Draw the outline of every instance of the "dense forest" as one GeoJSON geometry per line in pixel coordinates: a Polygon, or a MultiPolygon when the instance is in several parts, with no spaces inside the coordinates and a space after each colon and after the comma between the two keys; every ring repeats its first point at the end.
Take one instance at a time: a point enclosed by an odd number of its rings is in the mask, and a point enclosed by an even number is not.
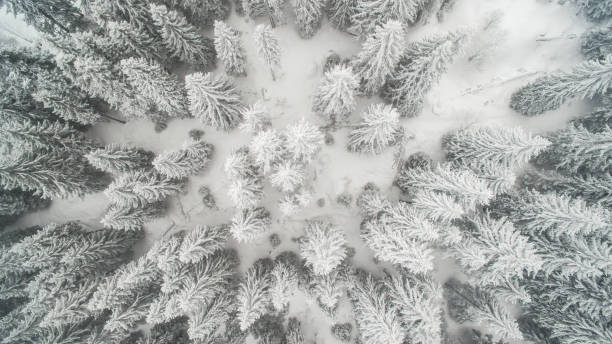
{"type": "MultiPolygon", "coordinates": [[[[36,38],[10,31],[0,39],[0,344],[234,344],[249,343],[472,344],[523,343],[554,344],[612,343],[612,0],[539,1],[539,5],[574,15],[556,20],[578,21],[587,28],[575,37],[540,37],[540,41],[578,41],[582,62],[556,70],[521,74],[504,105],[518,123],[548,116],[553,129],[533,133],[528,126],[482,123],[457,123],[437,140],[438,156],[413,144],[417,135],[410,122],[432,109],[432,98],[452,96],[436,89],[447,73],[459,63],[479,68],[496,51],[503,36],[500,11],[478,22],[411,36],[418,29],[438,28],[469,0],[0,0],[1,8],[37,30],[36,38]],[[316,90],[295,83],[284,92],[305,93],[309,104],[280,125],[279,107],[263,90],[297,72],[284,67],[291,48],[330,33],[360,47],[353,56],[332,52],[316,63],[316,90]],[[332,200],[321,197],[320,170],[333,163],[324,154],[339,154],[376,166],[385,157],[389,188],[372,181],[335,194],[332,200]],[[111,132],[132,125],[142,140],[157,141],[161,150],[107,140],[111,132]],[[102,212],[93,225],[77,214],[64,221],[41,222],[50,212],[62,219],[74,202],[102,212]],[[159,137],[177,122],[194,126],[180,137],[181,146],[168,145],[159,137]],[[341,209],[360,224],[347,229],[331,209],[341,209]],[[181,198],[188,194],[198,199],[193,208],[184,207],[181,198]],[[567,123],[555,115],[580,108],[567,123]],[[282,232],[293,224],[299,228],[297,235],[282,232]],[[173,224],[164,230],[158,225],[170,217],[173,224]],[[103,203],[86,198],[97,194],[103,203]],[[196,178],[209,174],[206,184],[196,178]]],[[[344,164],[348,174],[361,167],[344,164]]]]}

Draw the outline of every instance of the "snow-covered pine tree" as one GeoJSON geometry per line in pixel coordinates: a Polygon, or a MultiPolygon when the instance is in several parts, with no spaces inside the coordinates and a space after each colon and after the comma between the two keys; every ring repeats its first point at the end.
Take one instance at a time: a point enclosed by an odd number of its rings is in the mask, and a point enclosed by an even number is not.
{"type": "Polygon", "coordinates": [[[214,44],[218,57],[222,61],[225,70],[227,74],[237,76],[246,76],[246,57],[240,42],[240,32],[222,21],[215,21],[214,26],[214,44]]]}
{"type": "Polygon", "coordinates": [[[157,109],[164,112],[168,117],[181,118],[187,117],[188,113],[186,105],[186,96],[185,91],[176,78],[165,71],[161,65],[155,62],[149,62],[143,58],[128,58],[121,61],[121,70],[127,77],[129,83],[137,92],[139,96],[155,105],[157,109]]]}
{"type": "Polygon", "coordinates": [[[307,164],[312,161],[323,145],[324,136],[318,128],[303,118],[299,122],[291,125],[288,125],[285,130],[285,145],[287,152],[291,155],[291,159],[307,164]]]}
{"type": "Polygon", "coordinates": [[[255,27],[253,37],[259,57],[270,70],[273,80],[276,80],[275,72],[280,66],[280,54],[281,52],[278,39],[274,34],[271,27],[268,25],[260,24],[255,27]]]}
{"type": "Polygon", "coordinates": [[[198,340],[207,341],[213,339],[218,329],[222,327],[230,318],[230,314],[234,310],[236,306],[234,298],[230,295],[224,294],[214,299],[203,309],[197,311],[190,315],[189,322],[188,335],[191,340],[198,340]]]}
{"type": "Polygon", "coordinates": [[[323,16],[323,10],[325,6],[325,2],[321,0],[296,0],[294,7],[296,18],[296,23],[300,37],[307,39],[312,37],[320,27],[323,16]]]}
{"type": "Polygon", "coordinates": [[[161,43],[153,37],[151,33],[136,28],[126,21],[122,20],[116,21],[113,20],[106,23],[105,28],[110,41],[114,46],[114,50],[121,52],[121,57],[136,57],[158,61],[162,62],[161,49],[161,43]]]}
{"type": "Polygon", "coordinates": [[[95,147],[94,143],[75,128],[68,124],[57,121],[34,121],[27,119],[11,119],[0,124],[0,143],[5,145],[16,153],[22,150],[37,152],[41,152],[60,151],[65,150],[79,155],[95,147]]]}
{"type": "Polygon", "coordinates": [[[441,35],[435,35],[428,37],[421,41],[412,43],[404,50],[400,60],[388,79],[382,92],[382,96],[393,104],[403,117],[412,117],[418,115],[421,110],[426,95],[446,71],[451,63],[462,51],[468,40],[468,35],[464,32],[459,31],[441,35]]]}
{"type": "Polygon", "coordinates": [[[537,155],[550,145],[550,141],[538,136],[533,137],[518,127],[510,128],[473,126],[468,128],[459,130],[443,137],[443,146],[448,160],[467,165],[484,161],[489,161],[508,166],[516,166],[520,167],[528,163],[531,158],[537,155]]]}
{"type": "Polygon", "coordinates": [[[262,101],[256,101],[253,105],[249,106],[242,112],[243,120],[239,126],[240,130],[248,134],[252,134],[253,135],[259,132],[271,128],[271,122],[268,113],[268,111],[262,101]]]}
{"type": "Polygon", "coordinates": [[[83,16],[75,6],[70,1],[62,0],[53,0],[42,2],[31,0],[8,0],[3,3],[7,6],[7,10],[16,16],[22,14],[28,24],[33,25],[37,30],[51,35],[62,34],[68,34],[83,25],[83,16]]]}
{"type": "Polygon", "coordinates": [[[193,264],[207,258],[216,252],[224,248],[228,237],[228,228],[224,225],[206,225],[202,226],[198,225],[184,237],[179,250],[178,256],[180,261],[187,264],[189,263],[193,264]]]}
{"type": "Polygon", "coordinates": [[[181,179],[197,173],[201,170],[206,167],[211,160],[214,149],[213,145],[200,140],[197,141],[189,140],[184,143],[182,148],[178,150],[165,152],[159,155],[153,160],[152,164],[158,172],[170,178],[181,179]]]}
{"type": "Polygon", "coordinates": [[[142,169],[146,169],[150,164],[153,157],[153,153],[142,149],[138,149],[123,145],[110,144],[103,148],[95,149],[86,154],[85,157],[89,163],[96,168],[106,172],[117,173],[122,173],[142,169]]]}
{"type": "Polygon", "coordinates": [[[375,344],[379,343],[398,344],[403,343],[406,336],[406,332],[402,325],[397,308],[390,299],[388,290],[382,282],[377,280],[369,273],[360,271],[349,292],[353,302],[353,310],[359,331],[360,338],[364,344],[375,344]]]}
{"type": "Polygon", "coordinates": [[[183,188],[183,184],[181,180],[172,179],[155,172],[138,170],[139,171],[132,171],[122,175],[112,182],[104,192],[107,197],[113,202],[121,206],[134,208],[161,201],[172,195],[181,192],[183,188]]]}
{"type": "Polygon", "coordinates": [[[489,160],[482,160],[478,161],[472,161],[468,167],[482,180],[486,182],[490,190],[496,195],[507,193],[515,186],[516,180],[516,176],[513,171],[512,167],[505,164],[496,163],[489,160]]]}
{"type": "Polygon", "coordinates": [[[284,217],[293,215],[301,210],[305,208],[311,203],[313,196],[311,192],[304,188],[298,188],[295,192],[290,194],[286,195],[279,200],[279,209],[284,217]]]}
{"type": "Polygon", "coordinates": [[[459,262],[473,277],[475,284],[482,286],[503,286],[510,280],[523,278],[524,274],[529,275],[534,275],[541,269],[543,261],[536,251],[536,246],[517,230],[505,217],[498,220],[491,218],[489,214],[484,214],[475,219],[471,219],[464,226],[467,231],[465,238],[454,250],[459,262]]]}
{"type": "Polygon", "coordinates": [[[346,247],[345,249],[346,240],[343,231],[336,227],[328,221],[323,219],[313,219],[308,221],[305,230],[305,236],[301,239],[300,246],[300,250],[302,257],[306,260],[305,264],[311,267],[316,275],[324,275],[329,273],[339,265],[343,261],[346,256],[346,247]]]}
{"type": "Polygon", "coordinates": [[[97,24],[104,27],[108,21],[120,19],[125,21],[131,25],[134,30],[141,31],[151,34],[155,33],[153,21],[146,1],[142,0],[90,0],[87,4],[83,4],[84,1],[79,1],[81,4],[86,6],[89,13],[97,24]]]}
{"type": "Polygon", "coordinates": [[[327,71],[318,87],[314,97],[313,106],[313,111],[333,124],[344,121],[355,108],[355,94],[359,84],[357,77],[352,72],[351,68],[345,65],[339,64],[327,71]]]}
{"type": "Polygon", "coordinates": [[[90,167],[82,156],[63,150],[48,152],[22,152],[13,156],[3,156],[0,160],[0,186],[7,190],[19,189],[32,192],[36,195],[46,199],[61,198],[67,198],[72,196],[81,195],[100,190],[104,187],[106,183],[101,174],[90,167]]]}
{"type": "Polygon", "coordinates": [[[248,269],[245,278],[239,285],[238,300],[238,312],[237,316],[240,324],[240,330],[245,331],[257,320],[263,315],[266,314],[271,306],[270,292],[269,291],[271,284],[271,275],[264,265],[256,263],[252,267],[248,269]]]}
{"type": "Polygon", "coordinates": [[[402,271],[400,275],[394,275],[389,277],[385,282],[389,290],[391,301],[398,309],[403,323],[406,327],[412,342],[424,344],[432,342],[437,343],[441,341],[442,337],[442,321],[443,305],[442,286],[428,277],[418,277],[402,271]]]}
{"type": "Polygon", "coordinates": [[[259,201],[263,196],[263,176],[259,168],[251,156],[247,148],[244,147],[231,153],[227,159],[224,168],[226,175],[230,181],[230,185],[228,189],[228,194],[233,203],[240,209],[250,208],[256,206],[259,201]]]}
{"type": "Polygon", "coordinates": [[[162,202],[157,202],[133,208],[116,204],[112,204],[107,208],[106,212],[100,222],[107,228],[136,231],[143,229],[144,224],[161,215],[166,205],[162,202]]]}
{"type": "Polygon", "coordinates": [[[612,173],[612,167],[610,163],[612,156],[612,127],[604,126],[597,132],[591,132],[579,124],[570,124],[567,128],[559,131],[550,136],[551,145],[549,149],[536,158],[535,161],[538,165],[546,167],[553,167],[559,170],[572,174],[588,175],[593,174],[612,173]]]}
{"type": "Polygon", "coordinates": [[[271,217],[269,211],[262,207],[239,210],[233,218],[229,230],[234,239],[240,242],[250,242],[260,237],[269,230],[271,223],[271,217]]]}
{"type": "Polygon", "coordinates": [[[215,65],[216,57],[216,53],[211,39],[203,37],[197,33],[197,28],[190,24],[183,15],[176,11],[170,10],[164,5],[149,4],[149,9],[153,20],[163,40],[163,45],[170,51],[171,56],[188,63],[205,67],[211,67],[215,65]]]}
{"type": "Polygon", "coordinates": [[[375,154],[380,154],[387,148],[396,144],[401,141],[404,132],[399,120],[400,115],[391,105],[375,104],[369,107],[362,117],[362,122],[351,131],[349,135],[347,147],[350,151],[357,152],[375,154]]]}
{"type": "Polygon", "coordinates": [[[414,195],[416,196],[412,199],[412,203],[415,209],[423,213],[430,219],[445,224],[451,224],[453,220],[460,219],[464,214],[464,210],[452,195],[429,190],[421,190],[414,195]]]}
{"type": "Polygon", "coordinates": [[[211,0],[204,2],[197,0],[185,0],[179,1],[171,0],[179,6],[187,16],[190,21],[195,24],[200,24],[207,27],[212,26],[215,20],[224,20],[228,15],[230,10],[230,6],[229,2],[221,0],[211,0]]]}
{"type": "Polygon", "coordinates": [[[346,30],[350,26],[351,22],[351,17],[355,14],[356,10],[356,6],[357,0],[338,0],[330,2],[326,7],[327,16],[332,25],[341,30],[346,30]]]}
{"type": "Polygon", "coordinates": [[[449,164],[440,164],[431,169],[403,169],[398,176],[396,181],[399,187],[404,190],[409,190],[412,188],[416,188],[447,193],[467,202],[469,204],[487,204],[494,195],[488,188],[486,183],[478,178],[474,173],[466,169],[453,169],[449,164]]]}
{"type": "Polygon", "coordinates": [[[350,19],[352,24],[348,31],[362,38],[366,37],[373,33],[377,27],[382,25],[391,20],[395,20],[401,23],[410,24],[415,23],[419,13],[427,1],[425,0],[387,0],[377,1],[357,0],[355,6],[354,12],[350,19]]]}
{"type": "Polygon", "coordinates": [[[589,20],[595,21],[599,21],[612,16],[612,3],[608,0],[571,0],[584,14],[589,20]]]}
{"type": "Polygon", "coordinates": [[[12,190],[6,190],[0,189],[0,217],[8,217],[19,216],[26,212],[42,208],[48,205],[49,202],[38,197],[29,192],[24,192],[18,189],[12,190]]]}
{"type": "Polygon", "coordinates": [[[361,88],[365,94],[370,95],[378,93],[381,89],[387,80],[392,74],[402,55],[404,42],[404,32],[401,22],[390,20],[381,26],[377,26],[374,32],[368,36],[355,60],[351,63],[355,74],[360,80],[361,88]]]}
{"type": "Polygon", "coordinates": [[[276,311],[281,312],[288,306],[290,297],[294,294],[298,287],[298,276],[295,267],[281,262],[277,262],[271,272],[271,280],[269,292],[272,305],[276,311]]]}
{"type": "Polygon", "coordinates": [[[229,130],[237,126],[242,118],[241,112],[243,109],[239,94],[231,83],[227,77],[220,75],[215,77],[210,73],[203,74],[198,72],[185,76],[185,86],[187,90],[190,106],[190,111],[192,115],[199,119],[204,123],[212,126],[217,129],[229,130]]]}
{"type": "Polygon", "coordinates": [[[335,312],[340,302],[341,298],[345,295],[348,285],[346,276],[341,271],[342,265],[325,275],[314,275],[309,287],[309,292],[316,300],[319,306],[328,314],[333,315],[335,312]]]}
{"type": "Polygon", "coordinates": [[[573,67],[569,72],[563,71],[557,71],[539,78],[516,91],[511,98],[510,107],[521,114],[528,116],[532,116],[541,114],[547,111],[558,109],[563,104],[573,98],[586,99],[591,99],[599,95],[604,95],[612,85],[612,56],[608,56],[600,61],[586,61],[573,67]]]}
{"type": "Polygon", "coordinates": [[[305,342],[303,333],[301,327],[300,321],[296,317],[292,317],[288,319],[286,335],[285,339],[287,344],[302,344],[305,342]]]}
{"type": "Polygon", "coordinates": [[[286,145],[284,141],[284,137],[279,134],[276,130],[272,129],[261,131],[253,137],[249,145],[249,151],[257,165],[263,170],[264,174],[269,173],[273,167],[281,161],[285,153],[285,149],[286,145]]]}
{"type": "Polygon", "coordinates": [[[269,177],[270,183],[282,192],[289,193],[294,191],[303,184],[306,178],[304,168],[298,163],[290,161],[284,161],[275,165],[269,177]]]}
{"type": "Polygon", "coordinates": [[[596,27],[584,33],[581,38],[581,52],[587,60],[603,60],[608,55],[612,54],[612,25],[596,27]]]}

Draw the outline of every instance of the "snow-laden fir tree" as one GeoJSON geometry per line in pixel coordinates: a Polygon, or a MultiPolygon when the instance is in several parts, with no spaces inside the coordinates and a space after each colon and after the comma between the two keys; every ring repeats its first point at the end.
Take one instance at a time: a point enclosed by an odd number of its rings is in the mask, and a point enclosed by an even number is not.
{"type": "Polygon", "coordinates": [[[0,190],[0,216],[19,216],[25,212],[42,208],[49,204],[48,202],[28,192],[24,192],[18,189],[12,190],[0,190]]]}
{"type": "Polygon", "coordinates": [[[83,25],[83,16],[75,6],[71,2],[62,0],[52,0],[45,2],[41,2],[30,0],[8,0],[3,3],[14,16],[22,14],[27,23],[34,26],[38,31],[52,35],[59,34],[66,34],[75,30],[79,27],[83,25]]]}
{"type": "Polygon", "coordinates": [[[485,181],[492,192],[496,195],[504,194],[510,191],[514,188],[516,181],[516,176],[513,171],[512,167],[505,164],[496,163],[489,160],[484,160],[476,161],[471,161],[468,166],[480,179],[485,181]]]}
{"type": "Polygon", "coordinates": [[[401,23],[410,24],[415,22],[419,13],[426,1],[424,0],[399,0],[395,1],[391,0],[372,1],[362,0],[357,0],[355,6],[354,13],[350,19],[352,24],[348,31],[362,38],[366,37],[375,31],[376,27],[380,26],[391,20],[395,20],[401,23]]]}
{"type": "Polygon", "coordinates": [[[214,44],[218,57],[222,61],[225,70],[227,74],[237,76],[246,76],[246,57],[240,41],[240,32],[222,21],[215,21],[214,26],[214,44]]]}
{"type": "Polygon", "coordinates": [[[604,60],[598,61],[586,61],[573,67],[570,71],[557,71],[539,78],[516,91],[511,98],[510,107],[520,113],[527,116],[539,115],[547,111],[558,109],[562,105],[571,99],[575,98],[584,99],[591,99],[597,96],[604,95],[612,85],[612,56],[607,56],[604,60]]]}
{"type": "Polygon", "coordinates": [[[318,128],[303,118],[298,123],[287,126],[284,133],[285,135],[285,146],[292,159],[307,164],[312,161],[323,145],[324,136],[318,128]]]}
{"type": "Polygon", "coordinates": [[[200,140],[197,141],[189,140],[184,143],[182,148],[178,150],[165,152],[159,155],[153,160],[152,164],[158,172],[170,178],[181,179],[195,174],[204,168],[211,160],[214,149],[213,145],[200,140]]]}
{"type": "Polygon", "coordinates": [[[227,159],[224,168],[225,173],[230,183],[228,190],[228,194],[233,203],[240,209],[251,208],[257,205],[263,196],[263,176],[258,166],[254,161],[247,148],[244,147],[231,153],[227,159]]]}
{"type": "Polygon", "coordinates": [[[216,77],[209,73],[202,74],[198,72],[185,76],[185,85],[188,95],[190,112],[194,117],[198,118],[204,123],[212,126],[217,129],[229,130],[237,126],[242,118],[241,112],[243,108],[239,94],[227,77],[220,75],[216,77]]]}
{"type": "Polygon", "coordinates": [[[100,221],[104,226],[114,229],[137,231],[142,229],[145,224],[155,218],[160,216],[165,208],[165,205],[161,202],[157,202],[134,208],[115,204],[111,204],[107,209],[103,217],[100,221]]]}
{"type": "Polygon", "coordinates": [[[442,317],[443,307],[442,286],[428,277],[419,277],[403,272],[399,275],[394,275],[389,277],[385,282],[389,289],[391,301],[398,309],[403,323],[406,327],[412,342],[424,344],[432,342],[436,343],[440,342],[442,335],[442,317]]]}
{"type": "Polygon", "coordinates": [[[339,304],[341,299],[345,294],[348,286],[347,279],[344,273],[342,273],[342,265],[325,275],[314,275],[310,283],[308,292],[316,299],[318,306],[331,316],[333,316],[339,304]]]}
{"type": "Polygon", "coordinates": [[[586,175],[591,174],[612,173],[612,167],[610,163],[612,156],[612,128],[606,125],[601,127],[598,132],[591,132],[579,124],[570,124],[567,128],[559,131],[550,136],[551,145],[549,149],[536,158],[535,162],[542,166],[555,168],[561,171],[565,171],[570,174],[581,174],[586,175]]]}
{"type": "Polygon", "coordinates": [[[258,208],[244,209],[238,211],[232,219],[229,230],[233,238],[239,242],[250,242],[260,237],[269,230],[271,223],[271,217],[269,211],[262,207],[258,207],[258,208]]]}
{"type": "Polygon", "coordinates": [[[271,128],[271,122],[269,116],[268,111],[262,101],[258,101],[243,110],[242,114],[243,120],[239,125],[239,129],[245,133],[254,135],[259,132],[271,128]]]}
{"type": "Polygon", "coordinates": [[[117,173],[123,173],[147,168],[150,164],[153,157],[153,153],[142,149],[138,149],[123,145],[110,144],[102,148],[93,150],[86,154],[85,157],[89,163],[96,168],[106,172],[117,173]]]}
{"type": "Polygon", "coordinates": [[[92,16],[94,21],[101,26],[105,26],[108,21],[120,19],[124,20],[130,24],[135,30],[144,31],[150,34],[154,34],[154,24],[146,1],[140,0],[93,0],[86,3],[79,1],[79,6],[87,6],[83,10],[92,16]]]}
{"type": "Polygon", "coordinates": [[[197,28],[189,23],[183,15],[176,11],[170,10],[164,5],[149,4],[149,9],[153,20],[163,40],[163,44],[173,57],[191,64],[210,67],[215,65],[216,55],[215,49],[212,42],[209,38],[205,38],[198,34],[197,28]]]}
{"type": "Polygon", "coordinates": [[[442,35],[434,35],[426,38],[421,41],[409,44],[407,48],[403,50],[401,58],[386,83],[382,92],[383,97],[394,105],[403,116],[410,117],[418,115],[421,110],[426,95],[446,71],[455,58],[460,54],[468,40],[468,35],[464,32],[458,31],[442,35]]]}
{"type": "Polygon", "coordinates": [[[34,121],[27,119],[9,119],[0,124],[0,144],[3,144],[10,148],[16,153],[23,149],[29,151],[37,152],[60,151],[64,150],[79,154],[87,151],[94,146],[93,142],[85,137],[80,131],[68,124],[57,121],[34,121]]]}
{"type": "Polygon", "coordinates": [[[595,21],[599,21],[612,16],[612,3],[608,0],[571,0],[589,20],[595,21]]]}
{"type": "Polygon", "coordinates": [[[275,129],[267,129],[254,135],[249,145],[249,151],[257,165],[259,165],[265,174],[269,173],[273,167],[278,163],[281,162],[285,152],[286,145],[283,137],[275,129]]]}
{"type": "Polygon", "coordinates": [[[271,280],[269,292],[272,304],[275,310],[281,312],[288,306],[290,297],[294,294],[298,287],[298,276],[295,267],[281,262],[277,262],[271,272],[271,280]]]}
{"type": "Polygon", "coordinates": [[[238,302],[238,318],[241,330],[245,331],[257,320],[263,315],[267,313],[271,305],[270,293],[271,279],[270,271],[257,262],[247,271],[245,278],[240,284],[237,298],[238,302]]]}
{"type": "Polygon", "coordinates": [[[356,12],[356,6],[357,0],[338,0],[329,3],[326,7],[326,13],[328,18],[332,25],[341,30],[346,30],[350,26],[351,20],[352,15],[356,12]]]}
{"type": "Polygon", "coordinates": [[[465,213],[463,208],[452,195],[429,190],[421,190],[415,194],[415,196],[412,200],[414,208],[427,216],[431,220],[446,224],[450,224],[455,220],[461,218],[465,213]]]}
{"type": "Polygon", "coordinates": [[[315,275],[324,275],[329,273],[333,270],[343,261],[346,256],[346,247],[345,249],[346,240],[343,231],[328,221],[323,219],[314,219],[307,222],[305,230],[305,234],[300,243],[300,252],[302,256],[306,261],[306,265],[312,268],[315,275]]]}
{"type": "Polygon", "coordinates": [[[216,252],[224,248],[226,242],[229,234],[227,226],[223,225],[198,225],[184,237],[178,252],[178,257],[181,262],[193,264],[207,258],[216,252]]]}
{"type": "Polygon", "coordinates": [[[168,117],[183,118],[188,116],[185,91],[176,78],[164,70],[160,64],[153,62],[149,62],[142,58],[130,58],[121,60],[121,69],[126,76],[129,83],[138,93],[141,97],[154,104],[158,110],[165,112],[168,117]]]}
{"type": "Polygon", "coordinates": [[[160,174],[155,172],[138,170],[139,171],[132,171],[122,175],[113,181],[104,192],[105,194],[112,202],[125,207],[137,207],[160,201],[183,190],[183,182],[160,174]]]}
{"type": "Polygon", "coordinates": [[[114,49],[121,52],[121,57],[135,57],[160,61],[162,60],[161,53],[161,45],[159,41],[153,37],[151,33],[136,28],[126,21],[122,20],[117,21],[113,20],[106,23],[105,29],[110,40],[114,46],[114,49]]]}
{"type": "Polygon", "coordinates": [[[474,283],[483,286],[502,286],[512,279],[522,279],[524,274],[535,275],[543,265],[542,259],[536,251],[536,246],[528,241],[528,237],[522,235],[505,217],[498,220],[491,218],[489,214],[484,214],[470,221],[467,225],[468,233],[465,238],[454,250],[458,260],[462,267],[466,269],[474,279],[474,283]]]}
{"type": "Polygon", "coordinates": [[[373,276],[366,272],[360,272],[349,290],[353,305],[353,311],[359,332],[361,341],[365,344],[375,344],[379,343],[398,344],[403,343],[406,336],[406,331],[403,326],[397,308],[390,299],[388,288],[380,281],[376,280],[373,276]]]}
{"type": "Polygon", "coordinates": [[[609,210],[596,205],[588,206],[584,200],[571,198],[553,193],[544,194],[534,191],[530,191],[518,199],[517,204],[513,207],[511,216],[520,228],[526,230],[533,235],[544,232],[551,238],[557,238],[561,236],[572,236],[580,235],[587,236],[592,234],[605,236],[612,234],[612,215],[609,210]]]}
{"type": "Polygon", "coordinates": [[[401,22],[390,20],[381,26],[377,26],[374,32],[368,36],[355,60],[352,61],[352,66],[355,74],[359,79],[361,84],[361,88],[365,94],[370,95],[378,93],[387,80],[392,74],[402,55],[404,48],[404,32],[401,22]]]}
{"type": "Polygon", "coordinates": [[[288,319],[286,335],[286,344],[302,344],[305,342],[303,333],[301,327],[300,321],[296,317],[292,317],[288,319]]]}
{"type": "Polygon", "coordinates": [[[581,38],[581,52],[587,60],[603,60],[608,55],[612,54],[612,24],[607,26],[602,26],[596,27],[584,33],[581,38]]]}
{"type": "Polygon", "coordinates": [[[311,192],[304,188],[299,188],[295,192],[284,196],[279,200],[278,205],[282,215],[286,217],[291,216],[295,214],[301,210],[305,208],[312,202],[313,196],[311,192]]]}
{"type": "Polygon", "coordinates": [[[353,73],[351,68],[345,65],[339,64],[327,71],[319,85],[315,94],[313,104],[313,111],[331,123],[336,123],[341,122],[346,119],[355,108],[356,103],[355,94],[359,84],[357,77],[353,73]]]}
{"type": "Polygon", "coordinates": [[[222,327],[230,318],[230,312],[236,307],[235,300],[229,295],[222,295],[213,300],[203,309],[197,311],[190,315],[189,322],[188,335],[191,340],[201,340],[206,341],[211,340],[216,333],[218,329],[222,327]]]}
{"type": "Polygon", "coordinates": [[[462,164],[468,164],[489,161],[509,166],[522,166],[528,163],[531,158],[537,155],[550,145],[550,141],[538,136],[533,137],[531,134],[527,133],[518,127],[510,128],[473,126],[468,128],[459,130],[443,137],[443,147],[446,152],[447,159],[462,164]]]}
{"type": "Polygon", "coordinates": [[[197,0],[190,0],[176,1],[172,0],[187,16],[190,21],[195,24],[202,25],[207,27],[212,26],[215,20],[223,20],[228,16],[230,9],[229,2],[221,0],[212,0],[204,2],[197,0]]]}
{"type": "Polygon", "coordinates": [[[375,104],[369,107],[362,117],[362,122],[355,127],[349,134],[347,147],[350,151],[363,153],[378,154],[382,153],[385,149],[398,143],[403,138],[403,129],[399,121],[400,114],[391,105],[375,104]]]}
{"type": "Polygon", "coordinates": [[[397,178],[396,182],[400,188],[407,191],[413,188],[442,192],[455,196],[469,204],[487,204],[493,196],[493,194],[485,182],[477,177],[472,171],[465,169],[455,169],[447,164],[436,165],[433,169],[403,169],[397,178]]]}
{"type": "Polygon", "coordinates": [[[294,191],[303,184],[306,178],[304,168],[298,163],[291,161],[284,161],[275,165],[269,177],[270,183],[276,188],[285,193],[289,193],[294,191]]]}
{"type": "Polygon", "coordinates": [[[13,190],[18,188],[24,191],[31,191],[35,195],[46,199],[61,198],[67,198],[73,196],[82,195],[102,189],[106,183],[100,173],[90,167],[82,156],[63,150],[49,152],[23,152],[0,158],[0,186],[7,190],[13,190]]]}
{"type": "Polygon", "coordinates": [[[273,80],[275,80],[275,72],[280,66],[280,54],[281,52],[278,39],[274,34],[271,27],[268,25],[260,24],[255,27],[253,38],[257,49],[257,53],[259,57],[270,70],[273,80]]]}
{"type": "Polygon", "coordinates": [[[325,2],[321,0],[296,0],[294,7],[296,18],[296,24],[300,37],[307,39],[312,37],[320,27],[323,16],[323,10],[325,6],[325,2]]]}

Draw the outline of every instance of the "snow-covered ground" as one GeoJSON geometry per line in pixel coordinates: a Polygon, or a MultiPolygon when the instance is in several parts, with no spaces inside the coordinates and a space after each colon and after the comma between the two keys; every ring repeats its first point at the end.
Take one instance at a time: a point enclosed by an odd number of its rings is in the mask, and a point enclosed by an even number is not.
{"type": "MultiPolygon", "coordinates": [[[[497,44],[496,49],[479,63],[467,61],[472,49],[456,61],[428,95],[423,112],[416,118],[402,119],[402,125],[415,137],[405,144],[405,155],[421,150],[441,160],[440,139],[446,132],[475,123],[506,126],[519,126],[534,133],[542,133],[560,128],[571,118],[587,112],[588,104],[577,101],[539,117],[526,118],[511,110],[508,105],[511,93],[541,73],[568,67],[582,60],[579,49],[579,36],[590,26],[569,6],[561,6],[553,2],[528,0],[464,0],[457,3],[441,24],[433,16],[427,25],[419,24],[409,31],[407,37],[410,42],[430,34],[463,28],[472,29],[477,43],[484,20],[500,12],[499,34],[492,38],[497,44]]],[[[393,166],[394,148],[378,156],[349,153],[346,148],[348,129],[344,128],[332,133],[335,143],[325,146],[312,166],[312,185],[315,195],[314,200],[323,199],[325,204],[319,207],[315,201],[304,211],[290,218],[281,218],[276,203],[280,194],[267,185],[264,204],[273,214],[272,232],[280,235],[283,244],[273,250],[266,236],[252,244],[231,243],[240,253],[242,271],[256,259],[288,249],[296,251],[297,246],[291,239],[303,234],[303,220],[316,216],[329,216],[346,234],[349,244],[357,250],[354,261],[357,266],[375,270],[371,251],[362,244],[359,237],[359,216],[355,207],[347,208],[336,203],[336,196],[347,191],[355,197],[366,182],[375,182],[391,199],[397,199],[399,191],[391,185],[397,169],[393,166]]],[[[325,58],[333,51],[347,58],[360,50],[360,42],[330,26],[327,20],[312,39],[304,40],[298,36],[291,13],[287,24],[273,29],[279,38],[282,49],[282,73],[274,82],[267,68],[257,58],[252,37],[254,26],[267,20],[253,20],[233,14],[227,22],[243,32],[242,40],[248,59],[247,77],[235,79],[246,103],[251,104],[261,98],[271,111],[274,127],[280,130],[302,118],[323,126],[323,121],[312,112],[312,97],[321,77],[325,58]]],[[[98,124],[88,134],[103,143],[127,143],[156,152],[178,148],[187,137],[190,129],[200,129],[206,132],[202,139],[215,145],[215,155],[208,169],[190,179],[187,193],[170,199],[171,207],[167,216],[147,225],[147,236],[140,248],[145,248],[168,230],[192,229],[197,224],[227,223],[235,211],[226,193],[228,183],[223,172],[223,165],[229,152],[249,142],[250,136],[235,130],[229,133],[217,131],[193,119],[171,121],[163,132],[155,133],[153,123],[146,121],[134,121],[124,125],[115,122],[98,124]],[[196,190],[203,185],[208,185],[217,201],[218,211],[205,209],[196,190]]],[[[23,217],[14,226],[20,227],[46,223],[78,220],[95,229],[109,201],[102,192],[79,198],[54,201],[49,208],[23,217]]],[[[308,298],[298,295],[291,302],[290,314],[298,316],[302,323],[306,338],[321,343],[335,343],[328,330],[332,323],[350,321],[353,317],[346,299],[334,319],[328,317],[308,298]]],[[[356,124],[361,113],[369,104],[380,102],[378,97],[359,99],[358,108],[349,119],[356,124]]],[[[434,276],[444,279],[454,272],[449,262],[441,259],[434,276]]],[[[11,25],[0,16],[3,25],[11,25]]],[[[222,68],[218,67],[215,73],[222,73],[222,68]]]]}

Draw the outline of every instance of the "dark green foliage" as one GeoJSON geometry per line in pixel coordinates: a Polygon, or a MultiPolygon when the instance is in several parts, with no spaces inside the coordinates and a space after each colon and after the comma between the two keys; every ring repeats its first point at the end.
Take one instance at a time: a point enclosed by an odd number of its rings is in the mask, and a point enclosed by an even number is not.
{"type": "Polygon", "coordinates": [[[40,209],[48,206],[50,202],[39,197],[35,196],[31,193],[25,192],[17,189],[12,191],[0,190],[0,216],[19,216],[26,212],[40,209]]]}
{"type": "Polygon", "coordinates": [[[151,328],[150,333],[147,337],[148,341],[142,341],[136,344],[144,344],[152,343],[159,344],[185,344],[192,343],[187,333],[188,325],[188,318],[185,316],[181,316],[167,322],[155,325],[151,328]]]}
{"type": "Polygon", "coordinates": [[[597,27],[583,34],[581,41],[581,51],[585,58],[591,60],[603,60],[607,55],[612,54],[612,25],[597,27]]]}

